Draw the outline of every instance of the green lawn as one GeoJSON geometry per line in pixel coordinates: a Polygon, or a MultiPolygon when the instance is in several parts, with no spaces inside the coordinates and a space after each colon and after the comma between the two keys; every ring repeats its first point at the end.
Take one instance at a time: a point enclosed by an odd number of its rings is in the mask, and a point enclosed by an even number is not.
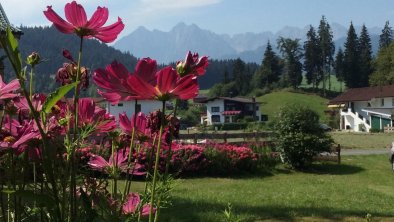
{"type": "MultiPolygon", "coordinates": [[[[368,156],[344,156],[341,165],[332,163],[316,164],[313,169],[307,172],[297,172],[281,167],[277,168],[272,174],[245,176],[241,178],[207,178],[179,179],[173,194],[173,206],[161,211],[161,221],[224,221],[223,211],[230,202],[233,208],[234,219],[242,221],[337,221],[341,220],[352,221],[364,221],[364,217],[368,212],[376,221],[391,221],[394,216],[393,200],[394,196],[394,174],[390,169],[390,165],[386,155],[372,155],[368,156]]],[[[137,183],[135,187],[139,192],[142,188],[142,183],[137,183]]]]}
{"type": "Polygon", "coordinates": [[[330,134],[336,143],[340,143],[343,148],[370,149],[377,148],[386,148],[391,145],[392,142],[394,142],[394,134],[392,133],[361,133],[341,132],[331,132],[330,134]]]}
{"type": "Polygon", "coordinates": [[[309,107],[318,113],[322,122],[326,122],[326,116],[323,111],[327,109],[327,104],[328,100],[319,96],[314,94],[298,93],[291,92],[285,91],[279,91],[277,92],[273,92],[262,96],[257,98],[257,102],[261,102],[261,110],[262,114],[267,114],[270,121],[277,114],[281,107],[287,104],[301,104],[309,107]]]}

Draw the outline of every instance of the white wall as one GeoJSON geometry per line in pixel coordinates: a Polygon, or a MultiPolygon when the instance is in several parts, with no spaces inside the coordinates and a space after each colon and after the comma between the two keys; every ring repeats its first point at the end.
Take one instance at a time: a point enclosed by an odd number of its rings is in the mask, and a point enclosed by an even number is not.
{"type": "MultiPolygon", "coordinates": [[[[109,113],[115,116],[117,122],[119,118],[119,114],[126,112],[126,113],[129,119],[134,113],[135,107],[135,102],[136,101],[132,100],[131,101],[127,101],[119,102],[124,105],[123,106],[119,106],[119,104],[113,105],[111,105],[108,101],[106,107],[106,108],[109,113]]],[[[142,112],[147,115],[151,112],[161,109],[162,109],[162,103],[161,101],[151,100],[138,100],[138,104],[141,104],[141,112],[142,112]]]]}
{"type": "Polygon", "coordinates": [[[394,107],[393,102],[393,97],[387,97],[385,98],[373,98],[370,103],[371,103],[371,107],[374,108],[392,108],[394,107]],[[381,106],[381,100],[383,99],[384,101],[384,106],[381,106]]]}
{"type": "Polygon", "coordinates": [[[207,102],[207,123],[208,125],[212,125],[212,115],[219,115],[220,117],[220,122],[222,123],[224,122],[224,118],[221,114],[224,110],[224,100],[220,99],[215,99],[215,100],[207,102]],[[213,107],[219,107],[219,112],[215,112],[213,113],[211,108],[213,107]]]}
{"type": "MultiPolygon", "coordinates": [[[[219,99],[215,99],[215,100],[207,102],[207,106],[206,104],[207,110],[207,123],[208,125],[212,125],[213,124],[212,119],[212,115],[219,115],[220,117],[220,123],[224,123],[225,121],[225,117],[220,113],[224,111],[224,100],[219,99]],[[213,107],[219,107],[219,112],[215,112],[213,113],[211,108],[213,107]]],[[[261,113],[260,109],[261,109],[259,104],[255,104],[260,108],[257,110],[256,111],[256,116],[258,117],[258,121],[261,121],[261,113]]]]}

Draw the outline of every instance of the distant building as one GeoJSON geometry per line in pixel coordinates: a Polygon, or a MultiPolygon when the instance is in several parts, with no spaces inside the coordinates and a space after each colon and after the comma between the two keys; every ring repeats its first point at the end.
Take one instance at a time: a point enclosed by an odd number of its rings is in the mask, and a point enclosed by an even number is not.
{"type": "Polygon", "coordinates": [[[255,97],[251,99],[239,97],[214,97],[214,98],[198,101],[201,103],[205,103],[207,110],[206,115],[201,116],[201,123],[204,124],[211,125],[217,123],[230,123],[235,122],[242,118],[249,117],[256,121],[261,121],[264,119],[261,115],[260,108],[260,104],[255,101],[255,97]]]}
{"type": "Polygon", "coordinates": [[[394,85],[388,85],[384,86],[379,86],[350,89],[333,99],[329,101],[328,107],[334,109],[340,110],[340,129],[345,130],[349,130],[357,132],[375,130],[382,130],[386,127],[393,127],[394,109],[394,85]]]}
{"type": "MultiPolygon", "coordinates": [[[[117,103],[119,104],[112,105],[107,101],[103,104],[105,109],[111,114],[115,116],[116,120],[120,119],[119,118],[119,114],[125,112],[129,118],[134,114],[135,108],[135,100],[131,100],[129,101],[124,101],[117,103]]],[[[152,100],[138,100],[137,103],[137,113],[139,112],[143,112],[144,114],[148,114],[151,112],[162,109],[162,101],[152,100]]]]}

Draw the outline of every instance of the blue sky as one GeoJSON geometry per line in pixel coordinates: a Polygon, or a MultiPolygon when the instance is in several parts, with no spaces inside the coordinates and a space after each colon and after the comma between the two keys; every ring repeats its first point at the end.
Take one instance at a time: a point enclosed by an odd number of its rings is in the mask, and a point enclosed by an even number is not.
{"type": "MultiPolygon", "coordinates": [[[[221,34],[233,34],[247,32],[277,31],[286,26],[303,27],[310,24],[317,26],[322,15],[326,16],[328,22],[341,24],[347,27],[352,20],[355,25],[361,25],[365,23],[367,27],[382,27],[388,19],[394,27],[394,0],[388,0],[110,0],[80,0],[76,1],[84,6],[89,18],[97,6],[105,6],[109,8],[110,16],[109,22],[114,22],[118,16],[122,18],[126,26],[122,35],[126,35],[140,26],[144,26],[150,29],[156,29],[167,31],[181,21],[187,24],[196,24],[200,27],[221,34]]],[[[55,11],[64,17],[64,5],[71,0],[1,0],[2,5],[6,12],[11,23],[18,25],[22,24],[27,26],[42,25],[50,25],[41,12],[49,5],[52,5],[55,11]]]]}

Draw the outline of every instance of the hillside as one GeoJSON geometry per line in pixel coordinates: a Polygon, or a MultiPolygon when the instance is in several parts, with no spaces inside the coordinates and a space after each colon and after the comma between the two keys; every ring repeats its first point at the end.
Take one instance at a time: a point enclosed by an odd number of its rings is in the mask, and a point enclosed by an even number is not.
{"type": "MultiPolygon", "coordinates": [[[[64,62],[68,62],[62,55],[62,50],[67,49],[71,52],[75,60],[77,59],[79,47],[79,39],[74,35],[67,35],[59,32],[53,27],[20,27],[24,33],[19,42],[23,62],[27,56],[33,52],[38,52],[43,60],[45,61],[37,66],[36,71],[36,91],[43,92],[48,92],[52,91],[59,85],[52,79],[54,75],[64,62]]],[[[117,60],[127,66],[131,70],[135,65],[137,61],[137,58],[128,53],[124,53],[108,45],[92,39],[93,40],[84,40],[83,54],[82,59],[82,65],[88,67],[91,71],[105,66],[115,60],[117,60]]],[[[10,69],[10,65],[7,60],[5,64],[6,68],[5,73],[7,79],[14,78],[13,70],[10,69]]],[[[93,94],[95,93],[95,89],[91,83],[91,88],[85,93],[93,94]]]]}
{"type": "Polygon", "coordinates": [[[298,93],[286,91],[276,91],[278,92],[273,92],[262,96],[255,99],[259,102],[261,102],[261,110],[262,114],[268,115],[269,121],[273,120],[276,114],[279,112],[280,108],[288,104],[299,104],[307,106],[318,113],[320,117],[320,122],[327,122],[327,118],[323,111],[327,109],[327,105],[328,100],[319,96],[314,94],[298,93]]]}

